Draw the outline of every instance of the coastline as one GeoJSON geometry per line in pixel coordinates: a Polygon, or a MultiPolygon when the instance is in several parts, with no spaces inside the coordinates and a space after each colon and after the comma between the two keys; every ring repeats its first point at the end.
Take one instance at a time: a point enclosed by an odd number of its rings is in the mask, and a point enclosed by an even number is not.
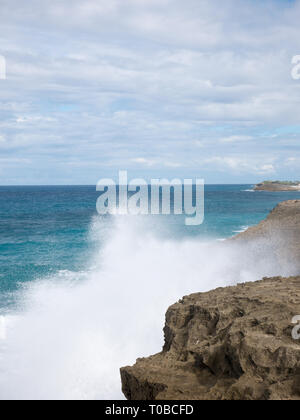
{"type": "MultiPolygon", "coordinates": [[[[197,293],[187,296],[168,309],[164,328],[165,344],[162,352],[148,358],[138,359],[135,365],[121,368],[122,390],[127,399],[139,399],[154,400],[158,399],[183,400],[228,399],[239,400],[299,400],[300,370],[300,344],[292,338],[292,319],[299,310],[300,302],[300,276],[265,278],[257,282],[238,284],[237,286],[221,288],[205,293],[197,293]]],[[[227,240],[228,242],[244,246],[262,241],[264,247],[268,245],[270,253],[278,260],[280,265],[295,263],[300,255],[300,200],[279,203],[264,221],[227,240]]],[[[300,265],[295,264],[295,271],[300,275],[300,265]]]]}
{"type": "Polygon", "coordinates": [[[299,191],[300,193],[300,183],[294,183],[290,182],[288,183],[275,181],[273,182],[265,181],[265,182],[255,185],[254,190],[255,191],[277,192],[286,192],[299,191]]]}
{"type": "Polygon", "coordinates": [[[300,400],[299,386],[300,346],[292,337],[292,318],[299,309],[300,299],[300,276],[286,279],[278,277],[219,289],[206,293],[199,293],[188,296],[169,308],[166,315],[165,336],[165,343],[162,353],[140,360],[132,367],[121,368],[121,375],[123,391],[127,399],[132,400],[300,400]]]}

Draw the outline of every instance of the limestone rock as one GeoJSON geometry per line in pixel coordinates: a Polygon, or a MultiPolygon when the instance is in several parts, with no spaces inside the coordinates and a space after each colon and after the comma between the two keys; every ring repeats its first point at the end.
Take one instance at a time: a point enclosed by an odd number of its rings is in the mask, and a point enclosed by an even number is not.
{"type": "Polygon", "coordinates": [[[169,308],[166,315],[165,336],[165,344],[162,352],[149,358],[139,359],[134,367],[126,367],[121,369],[123,392],[129,400],[147,400],[164,399],[179,400],[183,399],[196,400],[274,400],[281,399],[300,400],[300,342],[292,339],[292,318],[300,312],[300,276],[290,278],[272,278],[253,283],[241,284],[234,287],[221,288],[207,293],[200,293],[189,296],[169,308]]]}
{"type": "Polygon", "coordinates": [[[300,200],[292,200],[279,203],[264,221],[231,239],[231,243],[238,243],[239,246],[248,246],[248,253],[258,257],[265,254],[267,259],[272,261],[273,267],[277,262],[278,268],[276,274],[280,274],[284,273],[288,275],[293,274],[300,274],[300,200]]]}

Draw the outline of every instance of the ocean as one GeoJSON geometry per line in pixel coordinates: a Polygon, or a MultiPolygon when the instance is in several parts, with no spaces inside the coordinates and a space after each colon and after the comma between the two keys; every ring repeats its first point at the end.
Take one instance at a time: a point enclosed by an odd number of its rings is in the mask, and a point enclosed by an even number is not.
{"type": "Polygon", "coordinates": [[[253,192],[253,185],[206,185],[205,190],[205,221],[203,225],[191,227],[184,225],[184,216],[99,216],[96,211],[96,201],[99,194],[94,186],[26,187],[0,187],[0,399],[113,399],[122,398],[120,386],[119,367],[134,363],[136,358],[160,352],[163,342],[164,315],[168,306],[187,294],[235,284],[242,281],[254,281],[264,276],[280,274],[263,258],[251,264],[246,253],[230,247],[224,247],[224,240],[260,222],[280,201],[300,198],[300,192],[253,192]]]}

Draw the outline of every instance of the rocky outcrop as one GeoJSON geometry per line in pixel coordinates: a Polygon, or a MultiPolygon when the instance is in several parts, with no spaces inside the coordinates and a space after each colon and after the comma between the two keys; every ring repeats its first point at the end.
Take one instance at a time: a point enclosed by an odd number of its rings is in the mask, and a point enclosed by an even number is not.
{"type": "Polygon", "coordinates": [[[274,181],[275,182],[268,181],[270,182],[264,182],[256,185],[254,189],[257,191],[281,192],[290,191],[300,191],[300,183],[298,182],[293,183],[293,182],[286,183],[282,182],[274,181]]]}
{"type": "Polygon", "coordinates": [[[300,312],[300,276],[290,278],[272,278],[253,283],[242,284],[205,293],[194,294],[184,298],[178,303],[169,308],[166,315],[165,336],[165,344],[162,352],[152,357],[137,360],[136,366],[121,368],[122,387],[126,398],[132,400],[154,400],[161,399],[180,400],[184,399],[193,400],[300,400],[300,343],[292,338],[292,318],[300,312]]]}
{"type": "Polygon", "coordinates": [[[267,218],[257,225],[250,228],[246,231],[238,235],[231,239],[231,243],[236,243],[242,246],[247,246],[250,252],[254,255],[258,252],[261,256],[264,253],[268,259],[273,259],[272,263],[277,262],[280,273],[284,272],[296,274],[300,274],[300,200],[290,200],[278,204],[273,211],[269,214],[267,218]]]}
{"type": "Polygon", "coordinates": [[[296,276],[284,278],[266,278],[259,282],[242,284],[232,287],[222,288],[206,293],[200,293],[185,297],[179,302],[169,308],[166,315],[165,334],[165,344],[162,352],[149,358],[139,359],[134,366],[121,368],[122,387],[126,398],[133,400],[145,399],[150,400],[164,399],[177,400],[227,400],[300,400],[300,341],[292,339],[292,319],[300,313],[300,262],[300,200],[280,203],[263,222],[232,239],[228,243],[239,248],[245,246],[255,265],[255,255],[271,264],[278,263],[278,272],[295,272],[296,276]]]}

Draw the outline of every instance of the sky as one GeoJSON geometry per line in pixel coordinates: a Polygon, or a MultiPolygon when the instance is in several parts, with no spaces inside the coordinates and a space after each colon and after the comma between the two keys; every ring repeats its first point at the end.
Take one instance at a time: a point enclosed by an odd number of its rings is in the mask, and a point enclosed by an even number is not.
{"type": "Polygon", "coordinates": [[[101,177],[116,177],[119,170],[128,170],[130,177],[203,177],[207,183],[254,183],[267,179],[300,179],[300,81],[292,78],[292,58],[300,53],[300,0],[30,0],[0,0],[0,76],[4,57],[6,64],[6,79],[0,78],[0,185],[96,184],[101,177]]]}

